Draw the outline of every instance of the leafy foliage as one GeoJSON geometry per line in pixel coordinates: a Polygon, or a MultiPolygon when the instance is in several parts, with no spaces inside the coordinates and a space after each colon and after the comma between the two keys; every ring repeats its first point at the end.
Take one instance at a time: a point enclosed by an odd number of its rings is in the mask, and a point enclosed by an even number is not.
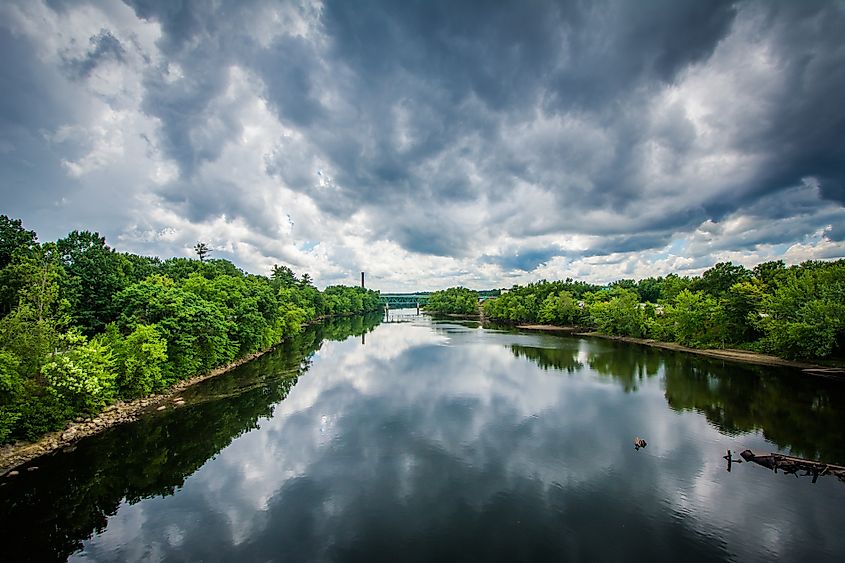
{"type": "Polygon", "coordinates": [[[167,352],[167,343],[156,325],[148,325],[140,324],[125,338],[116,333],[115,326],[111,325],[111,340],[116,360],[118,376],[117,383],[120,396],[128,398],[141,397],[164,388],[167,382],[165,376],[165,363],[168,359],[167,352]]]}
{"type": "Polygon", "coordinates": [[[583,317],[583,311],[579,303],[572,295],[569,291],[563,290],[556,294],[552,293],[548,295],[541,305],[539,316],[540,322],[561,325],[579,324],[583,317]]]}
{"type": "Polygon", "coordinates": [[[42,373],[48,384],[48,391],[55,394],[65,403],[71,405],[76,412],[91,414],[97,412],[116,397],[116,389],[113,357],[108,346],[96,340],[88,341],[86,337],[73,330],[61,336],[60,341],[67,347],[52,354],[50,360],[42,368],[42,373]]]}
{"type": "Polygon", "coordinates": [[[130,264],[124,256],[115,252],[106,245],[105,238],[89,231],[74,231],[66,237],[57,241],[56,246],[67,274],[64,278],[63,293],[70,303],[74,323],[82,327],[88,335],[102,331],[106,324],[114,319],[114,312],[112,308],[112,296],[130,283],[130,264]]]}
{"type": "Polygon", "coordinates": [[[440,291],[436,291],[430,295],[427,303],[425,309],[433,312],[449,314],[464,314],[468,315],[477,313],[478,307],[478,292],[462,287],[456,287],[440,291]]]}
{"type": "Polygon", "coordinates": [[[604,288],[570,280],[551,282],[543,281],[525,286],[516,286],[483,304],[485,314],[494,319],[511,322],[541,322],[562,325],[574,324],[594,327],[606,334],[653,338],[693,346],[723,347],[731,345],[763,350],[788,358],[824,358],[845,352],[845,260],[829,262],[810,262],[788,267],[781,261],[761,263],[752,270],[729,263],[717,264],[698,277],[683,277],[673,274],[636,281],[623,278],[604,288]]]}
{"type": "Polygon", "coordinates": [[[614,289],[607,293],[608,299],[597,299],[589,305],[589,313],[593,323],[602,332],[613,335],[625,335],[638,337],[643,335],[645,331],[645,318],[640,307],[637,293],[631,289],[614,289]]]}
{"type": "MultiPolygon", "coordinates": [[[[560,297],[563,292],[573,299],[580,309],[585,296],[589,293],[598,291],[601,287],[587,283],[575,281],[570,278],[563,281],[542,281],[524,286],[515,286],[506,292],[501,293],[499,297],[485,301],[483,307],[485,315],[491,318],[513,322],[555,322],[551,320],[544,321],[541,317],[544,306],[546,309],[546,316],[551,315],[553,306],[551,302],[547,304],[546,300],[552,295],[560,297]]],[[[572,323],[583,322],[583,314],[572,317],[572,323]]]]}
{"type": "Polygon", "coordinates": [[[663,318],[665,324],[665,328],[661,335],[684,345],[691,346],[713,346],[725,343],[725,318],[724,309],[712,295],[699,291],[684,290],[676,296],[671,305],[665,306],[663,318]]]}
{"type": "Polygon", "coordinates": [[[0,268],[5,268],[12,260],[13,255],[18,251],[23,250],[25,251],[35,246],[37,237],[35,232],[23,228],[21,220],[18,219],[14,220],[5,215],[0,215],[0,268]]]}
{"type": "Polygon", "coordinates": [[[237,358],[270,347],[301,332],[303,324],[324,316],[359,314],[380,309],[378,292],[355,287],[331,286],[324,293],[316,289],[306,273],[299,279],[287,266],[275,266],[272,278],[245,274],[227,260],[209,259],[207,245],[197,244],[201,260],[182,258],[163,260],[114,252],[97,232],[75,231],[56,243],[37,244],[34,232],[24,230],[21,223],[0,215],[0,429],[0,443],[19,438],[31,438],[58,428],[73,416],[92,415],[116,399],[142,397],[177,381],[228,363],[237,358]]]}
{"type": "Polygon", "coordinates": [[[773,293],[764,295],[762,299],[763,317],[760,322],[765,333],[764,346],[771,351],[798,358],[825,357],[843,348],[845,327],[845,260],[832,263],[808,262],[797,268],[790,268],[780,275],[775,283],[777,287],[773,293]]]}

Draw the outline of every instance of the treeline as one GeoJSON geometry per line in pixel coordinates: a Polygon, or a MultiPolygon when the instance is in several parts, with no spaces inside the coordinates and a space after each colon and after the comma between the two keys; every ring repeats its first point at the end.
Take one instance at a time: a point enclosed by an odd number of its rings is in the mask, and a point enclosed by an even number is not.
{"type": "Polygon", "coordinates": [[[673,274],[636,281],[624,279],[604,287],[571,280],[533,283],[526,286],[516,286],[499,297],[483,303],[485,316],[511,322],[540,322],[549,324],[591,326],[606,334],[651,338],[696,347],[738,347],[775,354],[787,358],[824,358],[839,354],[845,349],[845,259],[831,262],[813,261],[788,267],[781,261],[765,262],[751,269],[729,263],[719,263],[698,277],[681,277],[673,274]]]}
{"type": "Polygon", "coordinates": [[[470,315],[478,313],[478,300],[479,296],[478,292],[462,287],[456,287],[431,293],[427,303],[424,307],[425,310],[432,312],[448,314],[462,314],[470,315]]]}
{"type": "Polygon", "coordinates": [[[355,314],[379,309],[379,293],[356,287],[332,286],[321,292],[313,286],[307,273],[298,278],[289,267],[275,266],[270,277],[246,274],[227,260],[205,258],[208,248],[198,244],[199,259],[175,258],[165,260],[113,251],[97,233],[78,230],[55,242],[38,243],[35,232],[24,229],[20,221],[0,215],[0,443],[33,438],[60,427],[75,417],[93,415],[117,399],[132,399],[160,391],[175,382],[267,348],[300,331],[303,323],[324,316],[355,314]]]}

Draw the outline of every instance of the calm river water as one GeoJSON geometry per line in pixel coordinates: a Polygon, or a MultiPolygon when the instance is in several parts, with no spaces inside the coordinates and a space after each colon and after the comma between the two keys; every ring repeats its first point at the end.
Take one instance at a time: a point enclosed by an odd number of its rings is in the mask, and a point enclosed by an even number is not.
{"type": "Polygon", "coordinates": [[[76,449],[32,462],[39,468],[2,481],[0,500],[3,560],[188,561],[700,561],[845,561],[845,484],[836,479],[786,476],[746,462],[726,469],[725,450],[780,451],[845,464],[845,384],[786,371],[730,363],[602,340],[489,330],[471,322],[430,319],[399,310],[384,324],[377,318],[349,319],[313,329],[270,355],[183,393],[188,406],[162,411],[79,443],[76,449]],[[644,436],[649,446],[635,452],[633,437],[644,436]]]}

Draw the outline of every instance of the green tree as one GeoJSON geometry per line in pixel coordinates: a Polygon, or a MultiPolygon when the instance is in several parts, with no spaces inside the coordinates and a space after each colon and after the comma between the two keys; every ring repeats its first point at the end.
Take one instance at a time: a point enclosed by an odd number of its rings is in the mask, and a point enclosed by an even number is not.
{"type": "Polygon", "coordinates": [[[21,360],[20,371],[26,377],[36,377],[48,353],[55,347],[58,334],[69,322],[67,301],[61,298],[60,288],[65,274],[54,244],[46,243],[35,248],[32,254],[16,253],[13,262],[3,269],[7,279],[17,288],[15,295],[17,306],[11,313],[0,319],[0,348],[9,351],[21,360]]]}
{"type": "Polygon", "coordinates": [[[628,289],[614,289],[605,293],[610,298],[606,300],[595,300],[587,306],[590,317],[598,330],[606,334],[639,337],[644,335],[646,323],[644,312],[640,306],[638,295],[635,291],[628,289]]]}
{"type": "Polygon", "coordinates": [[[8,441],[21,415],[20,406],[24,392],[24,381],[19,371],[20,361],[14,354],[4,350],[0,350],[0,444],[8,441]]]}
{"type": "Polygon", "coordinates": [[[796,268],[791,268],[783,274],[774,293],[765,295],[762,304],[763,316],[761,325],[765,333],[764,344],[770,351],[787,357],[798,358],[826,357],[843,345],[845,326],[845,260],[832,263],[806,263],[796,268]]]}
{"type": "Polygon", "coordinates": [[[226,317],[219,306],[177,285],[167,277],[152,276],[146,280],[130,286],[115,296],[115,304],[119,314],[117,326],[125,334],[134,331],[137,326],[143,324],[156,324],[167,342],[168,361],[167,365],[168,381],[184,378],[207,370],[232,360],[237,356],[238,343],[229,339],[232,321],[226,317]]]}
{"type": "Polygon", "coordinates": [[[779,285],[779,281],[787,271],[787,269],[783,260],[763,262],[753,268],[753,273],[755,277],[766,286],[773,290],[779,285]]]}
{"type": "Polygon", "coordinates": [[[289,336],[297,334],[302,331],[302,325],[308,318],[306,310],[302,307],[300,297],[294,288],[281,288],[278,293],[278,316],[282,333],[289,336]]]}
{"type": "Polygon", "coordinates": [[[636,290],[638,285],[636,281],[632,279],[627,279],[623,278],[615,281],[609,284],[611,288],[627,289],[632,290],[636,290]]]}
{"type": "Polygon", "coordinates": [[[657,303],[663,296],[662,294],[663,278],[659,277],[651,277],[640,280],[636,288],[641,302],[657,303]]]}
{"type": "Polygon", "coordinates": [[[702,346],[723,345],[726,337],[724,309],[712,295],[699,291],[693,292],[685,289],[674,299],[673,303],[665,308],[664,317],[668,327],[668,333],[675,341],[687,346],[702,346]]]}
{"type": "Polygon", "coordinates": [[[96,413],[115,398],[117,390],[113,356],[108,346],[96,339],[89,341],[83,334],[72,330],[60,337],[60,341],[64,346],[58,351],[52,354],[50,360],[42,368],[42,373],[48,383],[48,390],[56,395],[64,402],[72,406],[75,411],[90,414],[96,413]]]}
{"type": "Polygon", "coordinates": [[[425,309],[433,312],[449,314],[462,314],[469,315],[476,314],[478,310],[478,292],[462,287],[455,287],[439,291],[434,292],[430,295],[427,303],[425,309]]]}
{"type": "Polygon", "coordinates": [[[727,340],[734,343],[741,343],[752,342],[763,336],[760,327],[760,310],[765,292],[765,286],[757,278],[733,284],[724,295],[721,301],[724,310],[725,326],[725,332],[727,340]]]}
{"type": "Polygon", "coordinates": [[[166,382],[164,370],[167,359],[167,343],[155,325],[138,324],[129,335],[124,338],[117,336],[112,347],[115,353],[115,362],[118,375],[117,384],[121,396],[128,398],[142,397],[165,388],[166,382]]]}
{"type": "Polygon", "coordinates": [[[161,270],[162,266],[162,262],[158,257],[141,256],[128,253],[120,253],[125,262],[126,273],[131,283],[139,282],[148,277],[157,273],[163,273],[161,270]]]}
{"type": "Polygon", "coordinates": [[[733,285],[741,282],[750,280],[752,277],[752,272],[740,265],[735,265],[730,262],[719,263],[704,272],[701,277],[693,282],[692,290],[703,291],[718,298],[722,297],[733,285]]]}
{"type": "Polygon", "coordinates": [[[563,325],[577,324],[581,319],[582,315],[582,310],[578,303],[568,291],[562,291],[556,294],[550,294],[543,302],[540,309],[539,318],[540,322],[563,325]]]}
{"type": "Polygon", "coordinates": [[[4,268],[12,261],[12,257],[15,252],[21,249],[27,250],[33,248],[36,244],[37,237],[35,232],[23,228],[22,223],[20,219],[11,219],[6,215],[0,215],[0,268],[4,268]]]}
{"type": "Polygon", "coordinates": [[[131,265],[124,256],[113,251],[98,233],[87,231],[74,231],[56,243],[67,274],[63,289],[70,304],[70,311],[75,323],[81,325],[86,334],[91,335],[102,331],[106,324],[114,320],[115,316],[112,307],[112,297],[131,282],[129,275],[131,265]]]}
{"type": "Polygon", "coordinates": [[[297,284],[297,279],[292,269],[284,265],[280,266],[275,263],[272,269],[271,278],[276,288],[293,286],[297,284]]]}
{"type": "MultiPolygon", "coordinates": [[[[175,281],[181,281],[188,277],[194,273],[203,273],[204,263],[194,259],[179,257],[175,257],[163,261],[157,271],[151,275],[159,274],[167,277],[175,281]]],[[[140,281],[147,278],[142,278],[140,281]]]]}
{"type": "Polygon", "coordinates": [[[662,279],[661,298],[665,301],[670,303],[683,291],[691,288],[693,281],[687,277],[681,277],[674,273],[670,273],[662,279]]]}

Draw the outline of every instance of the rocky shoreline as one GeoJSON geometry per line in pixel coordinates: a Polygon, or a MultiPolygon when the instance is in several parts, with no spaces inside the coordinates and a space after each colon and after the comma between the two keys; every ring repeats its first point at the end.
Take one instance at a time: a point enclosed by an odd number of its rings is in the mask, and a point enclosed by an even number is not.
{"type": "MultiPolygon", "coordinates": [[[[137,420],[142,414],[155,410],[161,411],[170,408],[178,408],[186,403],[179,395],[185,389],[200,382],[220,375],[272,351],[275,346],[262,351],[251,354],[224,366],[179,382],[162,393],[126,402],[121,401],[109,406],[96,416],[88,419],[79,419],[66,425],[64,429],[46,434],[34,442],[18,442],[0,447],[0,473],[5,477],[13,477],[19,474],[17,468],[44,455],[66,449],[72,449],[75,443],[82,438],[96,434],[117,425],[137,420]]],[[[38,467],[29,467],[28,470],[34,470],[38,467]]]]}

